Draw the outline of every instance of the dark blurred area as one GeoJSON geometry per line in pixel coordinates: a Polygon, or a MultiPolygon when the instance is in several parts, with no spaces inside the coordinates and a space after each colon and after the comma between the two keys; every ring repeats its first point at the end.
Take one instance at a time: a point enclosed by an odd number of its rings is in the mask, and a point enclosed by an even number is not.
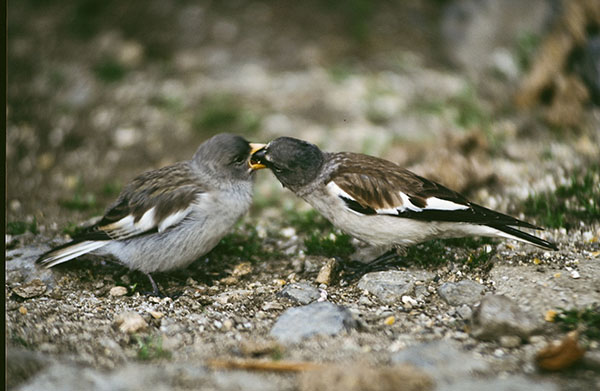
{"type": "MultiPolygon", "coordinates": [[[[102,1],[98,0],[54,1],[31,0],[8,3],[7,70],[7,220],[36,221],[53,229],[100,212],[128,180],[145,170],[189,158],[202,140],[221,131],[234,131],[256,142],[291,134],[320,144],[326,149],[359,151],[387,157],[465,192],[475,193],[480,187],[513,181],[516,174],[498,178],[494,158],[514,160],[553,155],[547,135],[562,137],[573,130],[588,141],[572,150],[573,164],[597,157],[600,57],[598,32],[600,8],[595,1],[440,0],[260,1],[102,1]],[[540,145],[537,152],[517,141],[521,136],[540,145]]],[[[553,170],[537,167],[532,176],[553,170]]]]}

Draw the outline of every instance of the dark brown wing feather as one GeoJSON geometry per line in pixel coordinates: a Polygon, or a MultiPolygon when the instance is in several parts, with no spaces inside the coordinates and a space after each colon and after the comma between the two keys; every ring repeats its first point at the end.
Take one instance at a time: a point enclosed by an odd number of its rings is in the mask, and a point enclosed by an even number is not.
{"type": "Polygon", "coordinates": [[[377,209],[384,209],[401,207],[403,203],[399,192],[406,194],[414,205],[420,207],[425,207],[427,198],[436,197],[460,204],[468,205],[468,200],[460,194],[419,176],[403,168],[392,162],[367,155],[351,153],[332,154],[332,161],[338,164],[337,168],[331,175],[329,179],[334,181],[340,188],[353,197],[362,205],[377,209]]]}
{"type": "Polygon", "coordinates": [[[488,225],[496,227],[506,225],[540,229],[536,226],[470,202],[466,197],[439,184],[417,175],[389,161],[366,155],[351,153],[336,153],[330,155],[330,161],[338,167],[327,178],[326,182],[332,181],[355,200],[345,200],[350,208],[363,214],[376,214],[379,209],[404,209],[400,192],[405,193],[412,205],[423,209],[422,211],[408,210],[400,211],[396,216],[428,221],[440,221],[467,222],[488,225]],[[429,197],[433,197],[469,207],[464,209],[454,210],[446,210],[427,208],[427,201],[429,197]]]}

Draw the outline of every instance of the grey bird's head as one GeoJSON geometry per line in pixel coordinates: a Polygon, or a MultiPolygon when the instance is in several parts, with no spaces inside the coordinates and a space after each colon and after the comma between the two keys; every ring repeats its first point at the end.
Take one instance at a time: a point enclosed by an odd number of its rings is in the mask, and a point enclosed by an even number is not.
{"type": "Polygon", "coordinates": [[[248,168],[249,158],[253,151],[264,146],[261,144],[252,144],[240,136],[228,133],[222,133],[214,136],[202,143],[192,158],[192,162],[199,170],[208,170],[222,179],[228,179],[247,180],[252,176],[253,170],[248,168]]]}
{"type": "Polygon", "coordinates": [[[315,145],[302,140],[289,137],[280,137],[273,140],[264,147],[253,152],[250,161],[250,167],[254,170],[265,168],[269,168],[283,185],[293,191],[295,191],[307,185],[316,179],[324,162],[324,157],[322,151],[315,145]]]}

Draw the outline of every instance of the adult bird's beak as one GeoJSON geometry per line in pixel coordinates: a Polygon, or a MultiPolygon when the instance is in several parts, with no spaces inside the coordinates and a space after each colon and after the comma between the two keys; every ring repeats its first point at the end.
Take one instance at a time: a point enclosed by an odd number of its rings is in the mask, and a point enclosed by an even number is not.
{"type": "Polygon", "coordinates": [[[267,167],[262,162],[265,156],[266,150],[265,151],[266,144],[250,143],[251,151],[251,156],[248,163],[251,170],[257,170],[265,168],[267,167]]]}

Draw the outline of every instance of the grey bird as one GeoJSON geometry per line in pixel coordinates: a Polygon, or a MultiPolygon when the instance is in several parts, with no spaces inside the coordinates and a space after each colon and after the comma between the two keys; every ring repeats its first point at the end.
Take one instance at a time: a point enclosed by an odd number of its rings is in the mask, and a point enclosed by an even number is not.
{"type": "Polygon", "coordinates": [[[184,268],[215,247],[234,225],[248,210],[252,202],[253,184],[253,171],[249,166],[249,158],[255,145],[236,135],[225,133],[209,138],[199,146],[192,159],[141,174],[126,186],[98,223],[84,230],[71,241],[42,254],[36,262],[49,268],[93,251],[103,254],[110,254],[130,269],[141,271],[149,277],[154,293],[158,295],[158,288],[150,273],[184,268]]]}
{"type": "Polygon", "coordinates": [[[291,137],[280,137],[254,152],[250,160],[250,165],[254,170],[269,168],[282,185],[310,204],[335,226],[350,235],[384,251],[408,246],[435,238],[447,238],[473,236],[499,237],[518,240],[546,249],[557,250],[557,246],[553,243],[523,231],[517,228],[542,229],[531,224],[473,203],[460,194],[432,181],[417,175],[389,161],[367,155],[347,152],[331,153],[321,151],[316,145],[291,137]]]}

